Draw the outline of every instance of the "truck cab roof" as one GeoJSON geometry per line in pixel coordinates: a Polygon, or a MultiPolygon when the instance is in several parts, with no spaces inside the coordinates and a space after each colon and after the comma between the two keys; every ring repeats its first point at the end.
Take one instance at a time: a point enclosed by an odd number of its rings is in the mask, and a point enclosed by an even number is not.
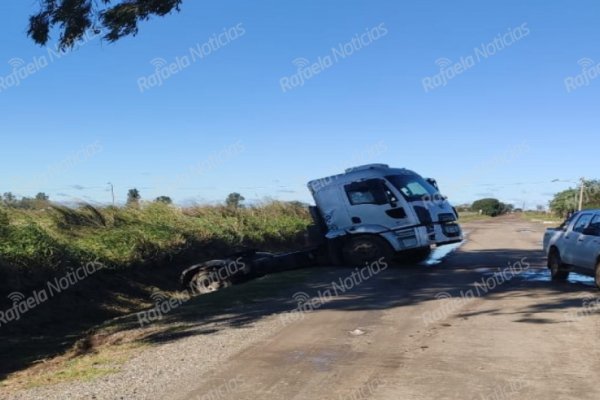
{"type": "Polygon", "coordinates": [[[417,175],[414,171],[402,168],[391,168],[386,164],[367,164],[346,169],[344,173],[313,180],[308,182],[308,186],[312,193],[316,193],[331,186],[335,183],[337,185],[343,185],[348,183],[390,175],[417,175]]]}

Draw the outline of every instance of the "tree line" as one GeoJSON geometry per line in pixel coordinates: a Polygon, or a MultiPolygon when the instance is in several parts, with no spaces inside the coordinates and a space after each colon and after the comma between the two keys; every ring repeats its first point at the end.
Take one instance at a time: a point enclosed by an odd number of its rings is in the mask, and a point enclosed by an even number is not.
{"type": "MultiPolygon", "coordinates": [[[[570,188],[555,194],[548,205],[552,213],[561,217],[565,217],[579,209],[581,197],[583,209],[600,209],[600,180],[594,179],[592,180],[585,180],[583,183],[583,191],[581,187],[570,188]]],[[[456,208],[460,211],[474,212],[490,216],[497,216],[512,212],[520,212],[525,210],[518,208],[511,204],[506,204],[495,198],[486,198],[475,201],[471,204],[462,205],[456,208]]],[[[537,205],[536,210],[540,212],[545,210],[544,205],[537,205]]]]}
{"type": "MultiPolygon", "coordinates": [[[[25,209],[38,209],[46,207],[50,204],[50,196],[43,192],[39,192],[35,197],[20,197],[20,198],[11,192],[6,192],[0,196],[0,204],[10,208],[25,209]]],[[[224,202],[227,207],[236,209],[244,207],[245,198],[240,193],[234,192],[228,195],[224,202]]],[[[140,191],[136,188],[128,189],[127,198],[125,205],[129,207],[136,207],[140,205],[142,198],[140,191]]],[[[168,196],[162,195],[155,198],[153,201],[159,203],[168,204],[172,204],[173,202],[172,198],[168,196]]]]}
{"type": "MultiPolygon", "coordinates": [[[[556,194],[550,203],[550,207],[553,212],[559,216],[564,217],[573,212],[578,210],[581,196],[581,187],[577,188],[570,188],[556,194]]],[[[591,209],[600,208],[600,180],[587,180],[583,182],[583,209],[591,209]]]]}
{"type": "Polygon", "coordinates": [[[485,198],[476,201],[469,207],[471,211],[479,213],[483,215],[491,216],[493,217],[513,212],[515,209],[514,205],[504,203],[497,199],[493,198],[485,198]]]}
{"type": "Polygon", "coordinates": [[[49,196],[42,192],[40,192],[34,197],[23,197],[19,198],[11,192],[7,192],[0,196],[0,202],[6,206],[11,208],[28,209],[36,209],[41,208],[49,203],[49,196]]]}

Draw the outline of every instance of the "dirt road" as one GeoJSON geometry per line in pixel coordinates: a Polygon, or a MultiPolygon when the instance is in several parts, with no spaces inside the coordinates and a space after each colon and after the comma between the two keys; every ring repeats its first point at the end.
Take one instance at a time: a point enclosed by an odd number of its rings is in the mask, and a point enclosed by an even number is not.
{"type": "Polygon", "coordinates": [[[568,283],[554,284],[549,281],[540,247],[542,225],[508,217],[492,221],[467,225],[468,243],[440,264],[426,267],[392,268],[361,275],[346,287],[341,282],[354,271],[341,271],[337,297],[330,297],[332,287],[326,286],[296,296],[310,312],[280,315],[271,334],[259,340],[220,364],[209,373],[181,385],[178,393],[171,394],[173,399],[394,399],[599,399],[600,393],[597,378],[600,367],[600,331],[597,300],[599,295],[589,279],[576,277],[568,283]]]}

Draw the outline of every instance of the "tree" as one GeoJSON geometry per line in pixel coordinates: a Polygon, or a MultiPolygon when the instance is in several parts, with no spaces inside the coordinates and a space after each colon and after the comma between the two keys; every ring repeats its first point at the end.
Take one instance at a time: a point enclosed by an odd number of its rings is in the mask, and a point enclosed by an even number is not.
{"type": "Polygon", "coordinates": [[[25,209],[42,209],[48,206],[49,202],[49,196],[42,192],[38,192],[34,198],[23,197],[18,201],[14,203],[14,207],[25,209]]]}
{"type": "Polygon", "coordinates": [[[172,204],[172,199],[168,196],[160,196],[155,199],[155,202],[160,203],[168,204],[172,204]]]}
{"type": "Polygon", "coordinates": [[[501,203],[503,205],[501,214],[505,214],[514,212],[515,207],[513,204],[509,204],[501,203]]]}
{"type": "Polygon", "coordinates": [[[552,211],[559,216],[564,217],[571,212],[576,210],[578,207],[578,198],[579,192],[575,189],[568,189],[558,193],[554,195],[553,199],[550,201],[549,205],[552,211]]]}
{"type": "Polygon", "coordinates": [[[471,211],[480,212],[485,215],[492,216],[492,217],[500,215],[507,212],[507,205],[501,202],[497,199],[491,198],[484,198],[486,199],[481,199],[474,202],[471,207],[471,211]]]}
{"type": "MultiPolygon", "coordinates": [[[[556,194],[550,202],[550,209],[556,214],[562,217],[566,216],[571,212],[578,210],[579,204],[580,188],[570,188],[556,194]]],[[[596,208],[600,208],[600,180],[589,180],[584,182],[584,188],[583,203],[584,209],[596,208]]]]}
{"type": "Polygon", "coordinates": [[[49,196],[42,192],[40,192],[35,196],[35,200],[42,202],[46,202],[49,201],[49,196]]]}
{"type": "Polygon", "coordinates": [[[245,199],[242,195],[236,192],[229,194],[225,202],[227,207],[236,209],[239,208],[243,207],[242,203],[245,199]]]}
{"type": "Polygon", "coordinates": [[[141,196],[139,191],[135,188],[128,190],[127,199],[127,203],[125,203],[129,206],[138,206],[141,199],[141,196]]]}
{"type": "Polygon", "coordinates": [[[38,44],[43,45],[47,44],[52,29],[58,27],[60,33],[59,44],[60,49],[71,48],[90,30],[97,34],[106,31],[103,37],[111,43],[125,36],[131,35],[135,36],[138,32],[138,23],[148,19],[153,16],[164,16],[174,11],[179,11],[182,0],[104,0],[100,1],[80,0],[40,0],[40,11],[29,18],[29,26],[27,34],[38,44]]]}
{"type": "Polygon", "coordinates": [[[5,192],[2,199],[6,205],[13,205],[16,201],[17,200],[15,195],[10,192],[5,192]]]}

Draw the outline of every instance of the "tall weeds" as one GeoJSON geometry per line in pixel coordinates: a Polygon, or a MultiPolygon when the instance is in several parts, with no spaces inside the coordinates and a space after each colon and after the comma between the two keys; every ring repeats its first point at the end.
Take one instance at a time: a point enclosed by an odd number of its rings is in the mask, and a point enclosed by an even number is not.
{"type": "Polygon", "coordinates": [[[168,266],[168,260],[182,252],[204,248],[215,253],[224,252],[242,247],[255,247],[275,250],[294,247],[310,222],[310,216],[305,208],[296,204],[272,202],[255,207],[235,209],[221,206],[200,206],[183,209],[160,203],[147,203],[138,208],[118,208],[114,207],[98,208],[86,205],[75,208],[54,206],[39,210],[20,210],[0,207],[0,277],[5,276],[0,287],[11,282],[37,280],[46,275],[94,261],[99,261],[113,268],[126,268],[147,263],[156,263],[168,266]]]}

